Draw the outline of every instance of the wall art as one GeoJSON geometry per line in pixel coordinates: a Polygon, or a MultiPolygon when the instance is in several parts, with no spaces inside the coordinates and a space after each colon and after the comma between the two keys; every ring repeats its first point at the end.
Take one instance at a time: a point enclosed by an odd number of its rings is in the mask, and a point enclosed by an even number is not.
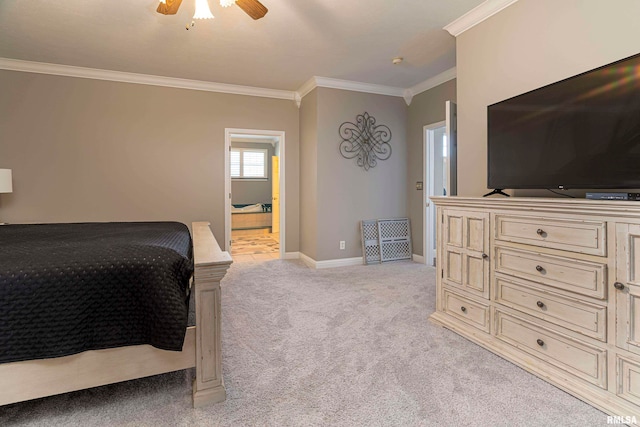
{"type": "Polygon", "coordinates": [[[376,119],[366,112],[356,117],[356,123],[348,122],[342,123],[339,128],[339,134],[342,139],[340,146],[340,152],[343,157],[347,159],[357,158],[357,165],[367,171],[377,165],[378,160],[387,160],[391,155],[391,147],[389,144],[392,136],[391,131],[386,125],[376,125],[376,119]]]}

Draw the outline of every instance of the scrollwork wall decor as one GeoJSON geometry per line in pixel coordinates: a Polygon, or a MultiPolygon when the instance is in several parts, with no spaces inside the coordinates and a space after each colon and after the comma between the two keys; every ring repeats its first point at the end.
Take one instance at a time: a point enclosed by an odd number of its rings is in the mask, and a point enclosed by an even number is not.
{"type": "Polygon", "coordinates": [[[348,122],[342,123],[339,128],[339,134],[342,139],[340,146],[340,152],[343,157],[347,159],[357,158],[357,165],[361,167],[366,171],[376,166],[378,160],[387,160],[391,155],[391,147],[389,144],[392,136],[389,127],[382,125],[376,125],[376,119],[366,112],[357,116],[356,123],[348,122]]]}

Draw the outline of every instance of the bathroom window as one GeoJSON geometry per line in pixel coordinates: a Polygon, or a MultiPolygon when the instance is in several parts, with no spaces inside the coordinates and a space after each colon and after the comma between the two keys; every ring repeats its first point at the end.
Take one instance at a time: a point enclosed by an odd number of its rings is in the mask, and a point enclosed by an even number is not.
{"type": "Polygon", "coordinates": [[[232,148],[230,155],[230,163],[231,177],[235,179],[268,179],[268,157],[267,159],[268,150],[264,149],[242,148],[232,148]]]}

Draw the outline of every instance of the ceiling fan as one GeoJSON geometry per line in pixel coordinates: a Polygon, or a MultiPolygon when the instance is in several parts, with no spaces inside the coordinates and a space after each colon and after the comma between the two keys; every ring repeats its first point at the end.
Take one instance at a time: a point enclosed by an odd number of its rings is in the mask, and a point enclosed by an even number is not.
{"type": "MultiPolygon", "coordinates": [[[[221,5],[226,7],[235,3],[252,18],[255,20],[259,19],[265,16],[268,10],[264,5],[257,0],[220,0],[221,5]]],[[[182,0],[161,0],[156,12],[166,15],[171,15],[176,14],[181,4],[182,0]]]]}

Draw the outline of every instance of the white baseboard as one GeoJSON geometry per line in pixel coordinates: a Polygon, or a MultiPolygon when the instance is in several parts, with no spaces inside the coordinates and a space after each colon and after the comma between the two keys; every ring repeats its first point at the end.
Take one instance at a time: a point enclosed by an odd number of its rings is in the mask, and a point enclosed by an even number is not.
{"type": "Polygon", "coordinates": [[[328,260],[321,261],[317,261],[302,253],[299,253],[299,257],[305,264],[311,268],[316,269],[332,268],[339,267],[361,265],[363,264],[363,257],[358,257],[348,258],[328,260]]]}
{"type": "Polygon", "coordinates": [[[425,264],[425,260],[424,256],[419,255],[415,254],[413,254],[412,257],[413,261],[418,263],[425,264]]]}
{"type": "Polygon", "coordinates": [[[300,252],[285,252],[285,253],[282,259],[300,259],[300,252]]]}
{"type": "Polygon", "coordinates": [[[339,259],[320,261],[316,261],[316,268],[318,269],[327,268],[331,268],[347,266],[363,265],[363,257],[354,257],[350,258],[339,259]]]}
{"type": "Polygon", "coordinates": [[[316,267],[316,261],[311,258],[303,253],[301,251],[299,254],[299,259],[303,261],[308,267],[315,269],[316,267]]]}

